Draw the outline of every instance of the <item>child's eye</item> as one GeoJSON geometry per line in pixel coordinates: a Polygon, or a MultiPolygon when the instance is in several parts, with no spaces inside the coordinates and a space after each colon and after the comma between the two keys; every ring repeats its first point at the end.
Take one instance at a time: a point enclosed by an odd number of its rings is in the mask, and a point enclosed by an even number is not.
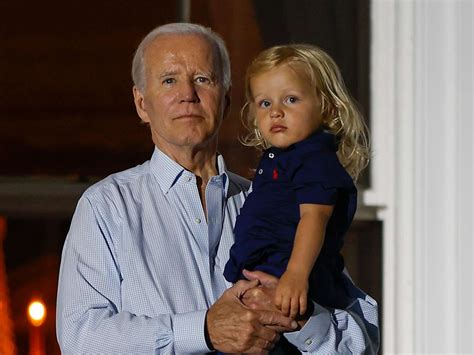
{"type": "Polygon", "coordinates": [[[259,103],[259,107],[263,108],[267,108],[271,106],[271,105],[270,101],[266,100],[261,100],[259,103]]]}
{"type": "Polygon", "coordinates": [[[294,96],[290,96],[286,98],[285,101],[286,103],[293,104],[297,102],[298,100],[298,98],[294,96]]]}

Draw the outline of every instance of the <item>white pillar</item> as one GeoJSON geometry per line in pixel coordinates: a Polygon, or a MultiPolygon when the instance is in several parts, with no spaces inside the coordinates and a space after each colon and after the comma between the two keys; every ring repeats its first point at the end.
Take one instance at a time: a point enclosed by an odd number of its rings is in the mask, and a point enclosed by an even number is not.
{"type": "Polygon", "coordinates": [[[474,0],[372,0],[371,91],[371,117],[374,156],[372,164],[372,188],[364,194],[364,204],[378,207],[378,215],[384,222],[383,273],[384,320],[383,327],[383,344],[385,353],[473,353],[473,272],[472,257],[474,184],[473,168],[474,156],[473,106],[474,96],[473,86],[474,0]]]}

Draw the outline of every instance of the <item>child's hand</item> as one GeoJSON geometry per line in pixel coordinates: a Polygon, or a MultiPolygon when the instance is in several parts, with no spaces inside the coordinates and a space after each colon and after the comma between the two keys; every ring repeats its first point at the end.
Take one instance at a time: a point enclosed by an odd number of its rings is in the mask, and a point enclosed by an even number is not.
{"type": "Polygon", "coordinates": [[[303,315],[307,309],[307,304],[308,282],[307,277],[294,272],[286,271],[280,279],[276,290],[275,299],[275,304],[281,311],[284,315],[289,316],[294,319],[298,314],[303,315]]]}

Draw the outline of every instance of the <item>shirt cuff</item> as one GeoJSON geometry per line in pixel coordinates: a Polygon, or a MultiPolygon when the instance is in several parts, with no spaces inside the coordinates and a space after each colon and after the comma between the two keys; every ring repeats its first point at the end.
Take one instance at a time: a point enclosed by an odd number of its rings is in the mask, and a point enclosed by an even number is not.
{"type": "Polygon", "coordinates": [[[176,314],[173,321],[173,330],[176,353],[194,353],[198,352],[205,353],[210,351],[206,343],[204,331],[204,327],[206,314],[206,310],[176,314]]]}
{"type": "Polygon", "coordinates": [[[285,333],[284,335],[289,342],[295,346],[301,351],[306,352],[312,352],[316,351],[319,343],[326,338],[331,322],[331,315],[328,310],[318,304],[313,302],[314,308],[312,315],[303,327],[298,331],[285,333]]]}

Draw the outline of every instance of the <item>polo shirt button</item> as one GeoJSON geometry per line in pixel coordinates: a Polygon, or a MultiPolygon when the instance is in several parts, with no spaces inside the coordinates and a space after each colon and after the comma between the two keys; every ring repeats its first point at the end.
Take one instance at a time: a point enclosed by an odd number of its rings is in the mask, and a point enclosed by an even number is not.
{"type": "Polygon", "coordinates": [[[310,345],[311,345],[313,341],[311,340],[313,339],[308,338],[305,342],[305,344],[309,346],[310,345]]]}
{"type": "Polygon", "coordinates": [[[201,223],[201,219],[197,218],[196,217],[195,221],[198,225],[199,224],[201,223]]]}
{"type": "Polygon", "coordinates": [[[269,158],[274,158],[274,153],[270,153],[268,154],[269,158]]]}
{"type": "Polygon", "coordinates": [[[258,174],[262,174],[263,173],[263,169],[259,169],[258,172],[258,174]]]}
{"type": "Polygon", "coordinates": [[[188,175],[187,180],[189,183],[192,179],[192,177],[190,176],[189,177],[188,175]]]}

